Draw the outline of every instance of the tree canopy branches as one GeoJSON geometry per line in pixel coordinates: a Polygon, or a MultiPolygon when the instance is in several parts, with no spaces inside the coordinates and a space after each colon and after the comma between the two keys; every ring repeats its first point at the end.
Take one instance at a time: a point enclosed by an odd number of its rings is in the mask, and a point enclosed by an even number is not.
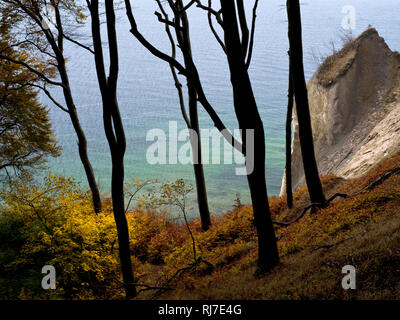
{"type": "Polygon", "coordinates": [[[68,113],[78,140],[78,150],[92,194],[94,208],[96,212],[100,212],[102,207],[99,191],[92,166],[88,156],[87,145],[87,140],[79,119],[70,84],[69,75],[67,69],[67,59],[64,53],[64,40],[70,41],[82,48],[90,51],[90,47],[74,39],[74,33],[85,20],[84,7],[78,5],[75,0],[34,0],[30,1],[14,0],[3,0],[0,4],[0,35],[5,39],[0,46],[0,60],[20,65],[30,73],[29,79],[36,78],[35,84],[28,80],[25,84],[37,89],[41,89],[57,107],[68,113]],[[48,85],[61,87],[64,97],[64,104],[56,100],[46,86],[48,85]],[[26,56],[16,57],[12,50],[17,50],[26,56]]]}
{"type": "Polygon", "coordinates": [[[19,175],[39,166],[45,162],[47,156],[53,156],[54,157],[59,155],[60,147],[58,147],[52,131],[47,109],[38,102],[37,95],[37,91],[33,90],[30,84],[36,85],[36,79],[32,78],[31,73],[19,64],[14,63],[10,61],[0,63],[0,181],[3,180],[1,176],[19,175]]]}

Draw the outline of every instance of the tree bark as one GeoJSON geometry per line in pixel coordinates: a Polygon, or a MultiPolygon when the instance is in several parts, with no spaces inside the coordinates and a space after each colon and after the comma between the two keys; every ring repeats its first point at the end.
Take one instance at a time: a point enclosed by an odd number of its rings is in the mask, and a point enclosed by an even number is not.
{"type": "Polygon", "coordinates": [[[204,231],[208,230],[211,225],[211,221],[209,208],[208,203],[206,186],[202,161],[202,155],[201,140],[198,117],[197,102],[197,94],[195,89],[192,84],[188,80],[189,111],[189,116],[191,124],[191,129],[196,133],[195,137],[191,138],[192,144],[192,148],[194,163],[193,165],[196,184],[197,197],[202,229],[204,231]],[[193,141],[192,139],[197,139],[197,141],[193,141]]]}
{"type": "MultiPolygon", "coordinates": [[[[235,3],[230,0],[220,0],[224,26],[224,35],[229,67],[231,75],[231,81],[233,89],[235,112],[239,123],[239,127],[242,131],[242,140],[244,144],[246,140],[246,129],[254,130],[254,171],[247,176],[253,207],[255,221],[258,237],[258,271],[264,273],[279,263],[279,258],[276,239],[270,213],[265,176],[265,137],[263,123],[258,111],[250,80],[245,63],[245,55],[240,40],[235,3]]],[[[246,156],[252,156],[247,153],[250,151],[246,149],[246,156]]]]}
{"type": "Polygon", "coordinates": [[[122,153],[112,155],[112,197],[114,217],[117,227],[119,250],[119,254],[124,285],[126,297],[128,299],[135,297],[137,294],[131,259],[130,250],[130,244],[128,224],[125,213],[125,202],[123,186],[124,184],[124,172],[123,153],[122,153]]]}
{"type": "Polygon", "coordinates": [[[63,90],[64,96],[69,113],[70,118],[78,139],[78,143],[79,155],[85,171],[86,176],[92,196],[92,200],[95,212],[98,213],[102,210],[102,204],[100,194],[91,163],[88,156],[87,147],[87,141],[86,137],[82,128],[78,117],[77,112],[73,99],[70,87],[69,80],[66,69],[64,60],[58,59],[58,68],[60,75],[61,80],[64,86],[63,90]]]}
{"type": "Polygon", "coordinates": [[[106,76],[100,26],[99,5],[98,0],[93,0],[90,5],[90,9],[92,20],[92,34],[94,47],[97,76],[101,93],[103,106],[103,120],[105,133],[110,149],[112,164],[111,195],[112,195],[113,211],[118,235],[119,249],[119,254],[124,286],[127,299],[134,298],[137,294],[130,253],[129,229],[125,213],[124,182],[124,157],[126,149],[126,139],[117,99],[117,88],[119,68],[118,46],[117,42],[115,21],[114,0],[105,0],[106,16],[106,22],[108,37],[108,42],[110,61],[109,73],[108,77],[106,76]]]}
{"type": "MultiPolygon", "coordinates": [[[[87,140],[84,132],[81,126],[74,101],[70,85],[68,73],[66,67],[64,53],[64,37],[63,24],[59,10],[59,7],[52,0],[52,4],[56,11],[56,23],[59,34],[57,40],[48,33],[45,29],[44,34],[55,55],[57,62],[57,67],[63,86],[63,92],[64,98],[72,124],[77,136],[78,142],[79,155],[85,171],[86,176],[92,195],[92,200],[95,212],[98,213],[102,210],[102,204],[100,194],[91,163],[88,156],[87,147],[87,140]]],[[[27,7],[23,6],[21,8],[37,23],[41,24],[41,18],[36,17],[27,7]]]]}
{"type": "MultiPolygon", "coordinates": [[[[194,170],[196,185],[197,197],[200,216],[203,232],[209,229],[211,225],[211,218],[208,203],[206,186],[202,161],[201,136],[199,126],[198,113],[197,92],[194,84],[190,78],[187,79],[190,128],[196,133],[196,137],[191,137],[193,157],[194,161],[194,170]],[[195,138],[198,141],[194,141],[195,138]]],[[[193,65],[192,54],[189,31],[189,23],[187,17],[186,12],[182,12],[180,16],[176,14],[175,18],[177,21],[182,20],[182,26],[183,30],[181,32],[176,29],[177,38],[184,57],[185,67],[193,74],[193,65]]],[[[183,9],[183,4],[181,0],[177,1],[178,9],[183,9]]]]}
{"type": "Polygon", "coordinates": [[[292,124],[293,106],[294,98],[292,76],[292,69],[290,61],[290,51],[289,53],[289,69],[288,92],[288,104],[287,108],[286,129],[286,184],[287,204],[288,208],[292,208],[293,206],[292,178],[292,159],[291,155],[292,151],[292,124]]]}
{"type": "Polygon", "coordinates": [[[307,90],[304,73],[302,35],[302,29],[300,7],[299,0],[287,0],[287,8],[289,29],[288,34],[290,45],[290,55],[292,70],[292,76],[296,105],[296,111],[299,127],[299,136],[303,163],[306,181],[311,202],[316,203],[322,203],[326,201],[323,191],[320,179],[315,155],[312,131],[311,120],[307,90]]]}

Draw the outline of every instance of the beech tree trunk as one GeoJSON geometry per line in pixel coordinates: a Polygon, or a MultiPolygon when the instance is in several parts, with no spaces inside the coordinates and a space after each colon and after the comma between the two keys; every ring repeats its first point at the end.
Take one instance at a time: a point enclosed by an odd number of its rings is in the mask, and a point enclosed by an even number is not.
{"type": "Polygon", "coordinates": [[[190,120],[191,128],[196,134],[195,138],[191,138],[192,144],[192,148],[194,163],[193,165],[196,184],[197,197],[202,229],[204,231],[208,230],[211,225],[211,221],[209,208],[208,203],[206,186],[202,161],[202,157],[201,140],[199,124],[198,118],[197,101],[197,94],[195,89],[192,84],[188,81],[189,110],[189,116],[190,120]],[[192,139],[197,139],[197,141],[193,141],[192,139]]]}
{"type": "Polygon", "coordinates": [[[110,149],[112,164],[111,195],[112,195],[113,210],[118,236],[120,262],[126,296],[127,299],[135,297],[137,293],[132,267],[130,252],[129,230],[125,212],[124,183],[124,157],[126,149],[126,141],[124,129],[119,109],[117,97],[117,88],[119,69],[119,60],[115,21],[114,0],[105,0],[107,34],[110,60],[109,75],[106,77],[104,58],[102,45],[100,25],[99,4],[99,0],[92,0],[90,7],[89,7],[92,19],[92,34],[94,47],[97,76],[102,97],[103,111],[103,120],[105,133],[110,149]]]}
{"type": "Polygon", "coordinates": [[[78,141],[78,145],[79,155],[85,171],[86,176],[92,196],[92,200],[95,212],[98,213],[102,210],[102,204],[100,194],[91,163],[88,156],[87,147],[87,141],[86,137],[82,128],[78,117],[77,112],[73,99],[70,87],[69,80],[66,70],[65,65],[65,61],[63,57],[60,57],[58,63],[58,68],[62,82],[64,85],[63,91],[70,118],[77,136],[78,141]]]}
{"type": "Polygon", "coordinates": [[[316,203],[324,203],[326,200],[324,195],[316,161],[314,147],[307,89],[304,73],[302,35],[302,29],[300,7],[299,0],[287,0],[287,7],[289,30],[288,34],[290,45],[290,55],[292,70],[292,78],[296,104],[296,111],[299,127],[299,136],[305,177],[311,202],[316,203]]]}
{"type": "Polygon", "coordinates": [[[292,159],[291,155],[292,151],[292,125],[293,107],[294,97],[292,77],[292,69],[290,61],[290,51],[289,53],[289,69],[288,92],[288,104],[287,108],[286,129],[286,184],[287,204],[288,208],[292,208],[293,206],[292,178],[292,159]]]}
{"type": "MultiPolygon", "coordinates": [[[[92,200],[95,212],[98,213],[102,210],[102,206],[100,194],[91,163],[88,156],[87,147],[87,139],[80,123],[73,97],[71,90],[68,73],[66,67],[66,60],[64,54],[64,25],[60,13],[59,6],[52,0],[51,3],[55,9],[56,17],[56,21],[55,21],[59,34],[56,39],[46,30],[44,30],[44,35],[57,61],[57,67],[63,87],[63,94],[70,118],[72,124],[78,139],[78,147],[80,159],[83,165],[88,183],[92,194],[92,200]]],[[[25,12],[36,23],[41,25],[41,19],[37,14],[33,12],[25,5],[21,3],[21,10],[25,12]]]]}
{"type": "MultiPolygon", "coordinates": [[[[193,141],[191,138],[194,163],[194,170],[196,186],[198,205],[202,226],[202,230],[205,231],[209,229],[211,225],[211,220],[208,202],[206,186],[202,161],[201,140],[198,117],[198,113],[197,92],[195,86],[190,78],[187,79],[189,112],[190,127],[197,135],[197,141],[193,141]]],[[[182,26],[183,30],[180,31],[176,30],[177,38],[183,54],[186,68],[189,70],[193,69],[193,65],[192,54],[189,31],[189,24],[185,10],[180,15],[175,15],[176,20],[182,20],[182,26]]],[[[181,0],[177,2],[177,7],[181,9],[183,8],[183,4],[181,0]]]]}
{"type": "Polygon", "coordinates": [[[265,176],[265,137],[263,123],[258,111],[247,69],[245,62],[244,52],[240,40],[235,3],[231,0],[221,0],[221,5],[224,27],[224,35],[229,67],[231,75],[231,81],[233,89],[235,111],[239,124],[239,128],[242,129],[242,140],[244,144],[246,140],[246,129],[250,129],[254,130],[254,171],[247,176],[253,207],[255,221],[258,237],[258,270],[263,273],[269,270],[279,263],[279,258],[276,239],[270,213],[265,176]]]}

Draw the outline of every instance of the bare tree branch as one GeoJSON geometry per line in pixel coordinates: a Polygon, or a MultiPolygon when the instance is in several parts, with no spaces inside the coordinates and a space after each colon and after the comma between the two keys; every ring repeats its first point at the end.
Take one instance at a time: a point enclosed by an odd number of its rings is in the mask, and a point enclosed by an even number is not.
{"type": "Polygon", "coordinates": [[[161,14],[158,12],[153,13],[157,16],[159,22],[161,22],[178,30],[182,31],[182,28],[174,22],[170,21],[166,18],[163,18],[161,14]]]}
{"type": "MultiPolygon", "coordinates": [[[[134,17],[131,5],[130,0],[125,0],[127,15],[131,25],[131,32],[139,42],[155,56],[167,62],[176,68],[180,74],[184,75],[192,81],[196,89],[198,96],[198,100],[202,105],[214,123],[215,126],[229,143],[241,153],[246,155],[245,143],[241,143],[235,139],[226,127],[208,100],[204,92],[197,69],[191,57],[187,57],[190,61],[190,70],[188,70],[180,64],[177,60],[172,57],[167,55],[156,48],[149,42],[148,42],[138,30],[135,18],[134,17]]],[[[176,9],[172,1],[168,0],[171,8],[175,13],[175,20],[179,19],[179,13],[176,9]]]]}
{"type": "Polygon", "coordinates": [[[44,54],[45,54],[54,59],[56,59],[56,57],[52,54],[39,46],[39,45],[32,41],[28,39],[26,39],[20,42],[16,43],[15,43],[9,46],[10,48],[15,47],[19,47],[25,45],[23,44],[28,44],[33,46],[39,51],[44,54]]]}
{"type": "Polygon", "coordinates": [[[179,72],[180,74],[187,75],[186,69],[175,59],[162,52],[156,48],[149,42],[148,42],[138,30],[137,26],[136,21],[133,14],[131,5],[130,0],[125,0],[126,10],[127,15],[131,26],[130,32],[138,39],[141,44],[149,50],[152,54],[174,66],[179,72]]]}
{"type": "MultiPolygon", "coordinates": [[[[224,52],[226,55],[226,48],[224,43],[221,39],[216,30],[214,27],[212,19],[212,14],[209,10],[208,13],[207,12],[209,26],[214,36],[224,52]]],[[[209,0],[208,2],[208,6],[211,7],[212,5],[212,0],[209,0]]]]}
{"type": "Polygon", "coordinates": [[[85,45],[78,41],[73,39],[73,38],[70,37],[65,34],[63,34],[64,38],[68,41],[75,44],[80,47],[88,51],[92,54],[94,54],[94,50],[88,46],[85,45]]]}
{"type": "Polygon", "coordinates": [[[58,102],[55,99],[48,90],[47,90],[45,85],[41,86],[33,83],[29,83],[30,86],[38,88],[43,91],[46,95],[58,108],[67,113],[69,113],[69,110],[63,106],[58,102]]]}
{"type": "Polygon", "coordinates": [[[50,84],[62,87],[64,88],[65,87],[63,83],[54,81],[50,79],[42,73],[30,66],[26,63],[22,61],[16,60],[10,57],[0,54],[0,59],[3,59],[16,64],[21,65],[44,80],[45,81],[50,84]]]}
{"type": "Polygon", "coordinates": [[[187,11],[192,5],[196,3],[196,0],[193,0],[191,1],[178,12],[181,13],[187,11]]]}
{"type": "MultiPolygon", "coordinates": [[[[175,86],[178,92],[179,102],[181,110],[182,115],[186,124],[188,128],[191,128],[191,124],[188,116],[186,110],[185,105],[182,88],[182,85],[179,80],[178,76],[174,67],[170,63],[170,67],[172,75],[174,80],[175,86]]],[[[166,25],[165,28],[167,34],[171,45],[171,57],[176,60],[176,44],[173,37],[170,29],[168,25],[166,25]]],[[[162,5],[160,0],[156,0],[157,3],[162,13],[166,19],[168,19],[168,15],[162,6],[162,5]]]]}
{"type": "Polygon", "coordinates": [[[202,9],[206,11],[215,16],[218,23],[223,27],[223,21],[221,17],[221,11],[215,11],[215,10],[211,8],[211,5],[207,6],[203,5],[202,4],[200,0],[196,0],[197,6],[197,7],[202,9]]]}
{"type": "Polygon", "coordinates": [[[247,69],[250,67],[253,50],[254,44],[254,39],[256,23],[257,12],[257,8],[259,0],[255,0],[254,6],[253,9],[253,14],[251,30],[250,41],[248,51],[247,59],[246,63],[246,67],[247,69]]]}

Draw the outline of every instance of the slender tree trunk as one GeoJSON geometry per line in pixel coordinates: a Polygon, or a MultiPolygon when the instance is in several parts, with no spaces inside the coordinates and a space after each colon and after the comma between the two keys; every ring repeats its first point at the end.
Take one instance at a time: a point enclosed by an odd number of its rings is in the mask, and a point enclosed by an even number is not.
{"type": "Polygon", "coordinates": [[[119,248],[119,254],[125,291],[127,300],[137,295],[135,280],[133,273],[130,251],[129,231],[125,211],[124,184],[124,157],[126,149],[126,139],[117,99],[117,88],[119,69],[119,57],[115,21],[114,0],[105,0],[106,14],[106,21],[110,61],[109,76],[106,76],[104,58],[102,45],[100,25],[99,4],[99,0],[92,0],[90,8],[92,20],[92,34],[94,47],[97,76],[101,93],[103,106],[103,118],[105,134],[109,145],[111,155],[112,165],[111,193],[112,197],[114,218],[115,219],[118,236],[119,248]]]}
{"type": "Polygon", "coordinates": [[[86,137],[80,124],[76,109],[73,103],[72,98],[70,95],[69,89],[64,89],[64,95],[67,97],[66,100],[72,100],[69,102],[67,101],[67,104],[70,117],[72,123],[77,136],[78,141],[78,145],[79,155],[85,171],[86,176],[92,196],[92,201],[94,208],[95,212],[98,213],[102,210],[102,204],[100,194],[91,163],[88,156],[87,147],[87,142],[86,137]]]}
{"type": "MultiPolygon", "coordinates": [[[[198,205],[202,226],[202,230],[205,231],[209,229],[211,225],[211,218],[208,203],[206,186],[202,161],[201,140],[198,117],[197,91],[191,79],[188,79],[187,83],[188,89],[189,117],[191,129],[197,133],[196,142],[191,139],[194,163],[194,170],[196,185],[198,205]]],[[[191,47],[189,29],[189,23],[187,17],[186,12],[183,12],[180,17],[176,15],[176,19],[182,19],[182,23],[183,31],[177,31],[177,38],[183,52],[185,65],[188,70],[193,70],[193,64],[191,47]]],[[[178,8],[182,9],[183,5],[182,0],[178,0],[178,8]]]]}
{"type": "MultiPolygon", "coordinates": [[[[240,129],[242,129],[242,140],[244,144],[246,140],[246,129],[254,130],[254,171],[248,175],[248,181],[253,207],[255,221],[258,237],[258,270],[262,273],[269,270],[279,263],[279,258],[276,239],[270,213],[265,176],[265,137],[263,124],[259,113],[252,89],[251,84],[245,63],[245,59],[240,40],[235,3],[231,0],[221,0],[221,5],[224,27],[225,42],[231,76],[231,81],[233,88],[235,111],[239,124],[240,129]]],[[[247,157],[249,151],[246,146],[247,157]]]]}
{"type": "Polygon", "coordinates": [[[71,120],[74,126],[78,139],[78,145],[80,158],[84,168],[86,176],[92,196],[92,201],[94,208],[95,212],[97,213],[101,212],[102,208],[102,204],[100,194],[96,180],[94,174],[93,169],[88,157],[87,146],[87,141],[85,135],[80,127],[78,118],[76,114],[76,109],[72,114],[70,109],[70,114],[71,120]]]}
{"type": "Polygon", "coordinates": [[[95,212],[98,213],[102,210],[102,206],[100,194],[97,183],[95,178],[93,169],[88,156],[87,147],[87,142],[86,137],[80,123],[72,96],[68,78],[64,64],[64,60],[59,64],[59,70],[62,81],[64,85],[63,91],[70,118],[77,136],[78,141],[79,155],[85,171],[86,176],[92,195],[92,200],[95,212]]]}
{"type": "Polygon", "coordinates": [[[323,191],[320,179],[315,155],[309,106],[307,90],[304,73],[303,56],[302,33],[301,17],[299,0],[287,0],[287,8],[289,28],[290,55],[292,70],[292,76],[296,105],[296,110],[299,126],[299,136],[303,163],[306,181],[311,201],[315,203],[322,203],[326,201],[323,191]]]}
{"type": "Polygon", "coordinates": [[[130,244],[128,224],[125,213],[125,203],[123,186],[124,184],[124,166],[123,153],[112,156],[112,196],[114,217],[117,228],[119,248],[119,254],[123,279],[126,297],[127,299],[135,297],[137,295],[130,253],[130,244]]]}
{"type": "Polygon", "coordinates": [[[198,117],[197,102],[197,94],[195,89],[193,85],[188,80],[189,113],[189,116],[191,124],[191,129],[196,133],[195,137],[191,137],[192,144],[192,148],[194,163],[194,170],[196,185],[198,204],[202,227],[203,232],[204,231],[208,230],[211,225],[211,221],[208,203],[205,179],[202,161],[202,157],[201,140],[198,117]],[[193,141],[192,139],[196,139],[198,141],[193,141]]]}
{"type": "Polygon", "coordinates": [[[293,88],[292,75],[292,69],[290,61],[290,55],[289,57],[289,69],[288,92],[288,104],[287,108],[286,129],[286,184],[287,204],[288,208],[292,208],[293,206],[292,178],[292,159],[291,155],[292,151],[292,121],[294,97],[293,88]]]}
{"type": "MultiPolygon", "coordinates": [[[[81,126],[77,113],[70,86],[69,79],[65,64],[65,59],[63,53],[62,39],[59,39],[59,45],[57,46],[53,39],[49,38],[49,40],[56,54],[58,65],[58,69],[61,80],[64,86],[63,91],[64,97],[69,113],[70,118],[77,136],[78,141],[79,155],[85,171],[86,176],[92,196],[92,200],[95,212],[98,213],[102,210],[102,204],[100,194],[91,163],[88,156],[87,147],[87,140],[84,132],[81,126]]],[[[58,25],[61,26],[61,21],[58,21],[58,25]]]]}

